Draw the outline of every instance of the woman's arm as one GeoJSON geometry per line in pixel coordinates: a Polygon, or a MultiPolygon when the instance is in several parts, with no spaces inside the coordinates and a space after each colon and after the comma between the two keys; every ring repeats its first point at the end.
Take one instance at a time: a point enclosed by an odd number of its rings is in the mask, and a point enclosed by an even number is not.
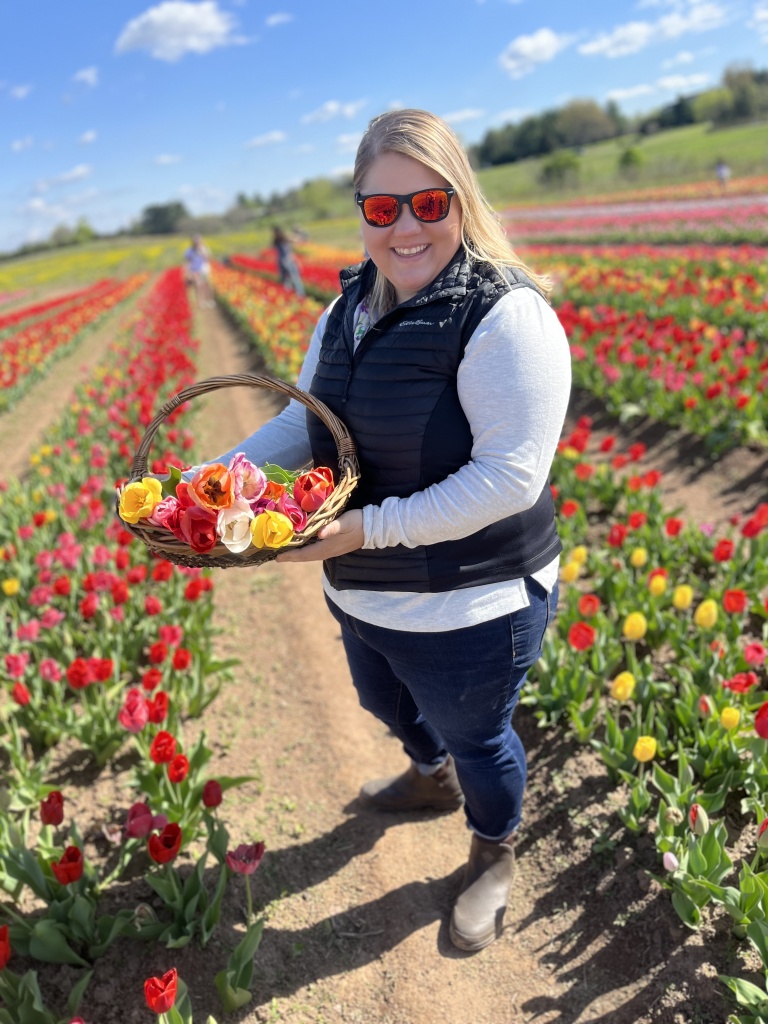
{"type": "Polygon", "coordinates": [[[501,298],[481,322],[468,343],[458,373],[458,394],[473,436],[471,460],[446,479],[406,498],[387,497],[380,506],[366,506],[363,511],[364,548],[381,548],[402,544],[408,547],[463,538],[496,521],[533,506],[546,483],[567,410],[571,380],[569,343],[554,311],[531,288],[517,288],[501,298]]]}

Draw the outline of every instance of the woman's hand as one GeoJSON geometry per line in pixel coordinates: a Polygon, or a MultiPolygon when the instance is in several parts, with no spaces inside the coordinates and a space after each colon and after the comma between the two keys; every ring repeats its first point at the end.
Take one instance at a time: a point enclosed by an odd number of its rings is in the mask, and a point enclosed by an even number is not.
{"type": "Polygon", "coordinates": [[[321,560],[339,556],[358,549],[363,545],[364,539],[362,510],[347,511],[319,531],[317,541],[300,547],[284,551],[275,558],[276,562],[300,562],[321,560]]]}

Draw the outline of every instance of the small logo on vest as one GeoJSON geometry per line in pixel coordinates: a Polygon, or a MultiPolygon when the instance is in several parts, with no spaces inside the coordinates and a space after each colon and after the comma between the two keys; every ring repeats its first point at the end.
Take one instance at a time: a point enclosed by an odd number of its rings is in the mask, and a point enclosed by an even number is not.
{"type": "Polygon", "coordinates": [[[423,319],[419,319],[417,320],[406,320],[400,322],[399,327],[414,326],[418,326],[422,325],[427,326],[432,326],[431,322],[423,319]]]}

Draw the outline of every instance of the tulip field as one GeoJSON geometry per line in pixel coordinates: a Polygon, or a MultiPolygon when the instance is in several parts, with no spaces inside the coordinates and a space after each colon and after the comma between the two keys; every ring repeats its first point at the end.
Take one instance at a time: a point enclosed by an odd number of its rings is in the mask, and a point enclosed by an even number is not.
{"type": "MultiPolygon", "coordinates": [[[[255,776],[213,771],[212,711],[224,701],[236,662],[221,656],[213,619],[219,575],[154,558],[115,518],[115,485],[125,480],[133,453],[161,403],[198,379],[198,321],[177,268],[116,276],[111,259],[89,263],[77,254],[79,285],[46,298],[55,267],[27,282],[20,272],[0,296],[0,422],[98,322],[113,324],[108,350],[53,427],[37,439],[24,474],[0,480],[0,615],[3,633],[0,787],[0,1024],[101,1024],[106,1003],[103,971],[138,946],[156,967],[133,983],[141,1009],[125,1021],[199,1022],[335,1019],[322,1016],[273,1016],[258,979],[259,948],[269,916],[251,892],[269,858],[271,836],[243,832],[236,796],[255,776]],[[74,765],[86,765],[94,786],[117,779],[94,839],[94,821],[76,816],[74,765]],[[200,974],[183,969],[191,950],[201,951],[218,999],[200,1015],[200,974]],[[222,939],[222,920],[245,899],[239,928],[222,939]]],[[[563,546],[559,614],[521,701],[540,730],[593,757],[610,784],[619,843],[646,851],[645,874],[687,936],[725,922],[729,955],[718,960],[716,985],[733,1024],[759,1024],[768,1018],[768,487],[749,490],[739,512],[715,522],[664,502],[664,478],[632,431],[636,424],[663,423],[704,447],[716,476],[719,458],[739,447],[768,458],[768,263],[759,244],[708,244],[706,239],[664,246],[643,240],[659,216],[649,206],[623,241],[587,208],[576,219],[589,243],[561,219],[557,239],[548,238],[546,217],[528,216],[523,258],[553,281],[552,301],[571,342],[575,389],[592,395],[616,427],[597,430],[590,416],[575,417],[563,433],[551,477],[563,546]]],[[[307,244],[298,247],[306,299],[279,286],[272,251],[240,250],[212,270],[219,316],[251,345],[265,372],[294,383],[318,315],[338,290],[338,270],[362,254],[307,244]]],[[[187,465],[198,423],[186,405],[172,413],[155,442],[151,472],[187,465]]],[[[766,198],[755,192],[728,216],[696,214],[698,224],[757,231],[753,206],[766,198]]],[[[660,1007],[641,1020],[675,1023],[660,1007]]],[[[715,1022],[718,1009],[704,1007],[696,1020],[715,1022]]]]}

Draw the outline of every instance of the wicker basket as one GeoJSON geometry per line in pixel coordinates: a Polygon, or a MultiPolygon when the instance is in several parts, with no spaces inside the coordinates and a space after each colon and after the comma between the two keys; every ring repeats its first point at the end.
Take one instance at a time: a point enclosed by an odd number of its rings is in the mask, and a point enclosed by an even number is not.
{"type": "Polygon", "coordinates": [[[205,555],[194,551],[165,527],[155,526],[144,519],[133,525],[121,520],[121,526],[143,541],[152,553],[176,564],[191,567],[212,567],[253,566],[272,560],[280,551],[301,546],[315,539],[319,530],[342,512],[359,478],[359,470],[354,442],[341,420],[324,404],[305,391],[279,380],[266,376],[247,374],[235,374],[202,380],[183,390],[165,403],[148,427],[132,461],[128,483],[147,476],[147,457],[151,443],[159,427],[172,412],[188,400],[221,388],[245,386],[269,389],[298,400],[319,417],[331,433],[338,451],[338,482],[324,503],[308,516],[305,528],[279,549],[258,548],[252,545],[240,553],[232,553],[221,542],[205,555]]]}

